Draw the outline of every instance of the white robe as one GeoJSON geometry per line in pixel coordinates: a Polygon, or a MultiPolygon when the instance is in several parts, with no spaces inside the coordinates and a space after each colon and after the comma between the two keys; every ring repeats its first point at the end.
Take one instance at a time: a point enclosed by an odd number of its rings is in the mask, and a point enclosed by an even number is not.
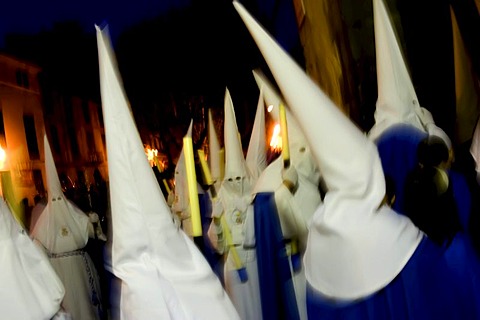
{"type": "Polygon", "coordinates": [[[31,240],[23,229],[13,218],[5,202],[1,198],[0,204],[0,303],[1,317],[5,319],[39,320],[52,318],[60,308],[60,304],[65,293],[64,287],[46,257],[31,240]]]}
{"type": "Polygon", "coordinates": [[[49,257],[52,265],[66,289],[65,296],[61,306],[71,315],[74,320],[91,320],[100,318],[101,303],[100,305],[101,294],[98,275],[91,259],[83,250],[88,240],[88,216],[62,195],[54,199],[49,199],[44,211],[40,216],[31,233],[32,237],[42,246],[49,257]]]}
{"type": "MultiPolygon", "coordinates": [[[[237,193],[222,187],[218,194],[222,204],[220,208],[214,204],[213,212],[213,216],[219,216],[218,210],[223,212],[232,237],[233,244],[247,272],[248,281],[242,283],[238,274],[233,258],[232,251],[227,248],[227,244],[224,238],[224,230],[213,222],[208,234],[211,241],[216,250],[220,253],[228,251],[224,269],[224,276],[225,288],[239,314],[241,319],[248,320],[262,319],[262,315],[256,252],[255,248],[244,248],[245,234],[245,226],[247,218],[247,210],[254,210],[250,204],[250,197],[249,192],[237,193]]],[[[248,185],[247,181],[244,186],[248,185]]]]}

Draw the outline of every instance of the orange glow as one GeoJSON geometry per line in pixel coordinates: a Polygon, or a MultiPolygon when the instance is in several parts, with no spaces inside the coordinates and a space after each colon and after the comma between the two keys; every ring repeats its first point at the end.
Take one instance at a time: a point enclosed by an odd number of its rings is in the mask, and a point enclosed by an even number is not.
{"type": "Polygon", "coordinates": [[[6,152],[0,145],[0,164],[3,164],[6,160],[6,152]]]}
{"type": "Polygon", "coordinates": [[[276,124],[273,131],[272,137],[270,141],[270,146],[272,150],[276,151],[280,151],[282,148],[282,138],[280,132],[280,124],[276,124]]]}
{"type": "Polygon", "coordinates": [[[156,149],[152,149],[148,146],[146,146],[145,149],[145,153],[149,162],[151,167],[155,166],[157,161],[156,159],[158,155],[158,150],[156,149]]]}

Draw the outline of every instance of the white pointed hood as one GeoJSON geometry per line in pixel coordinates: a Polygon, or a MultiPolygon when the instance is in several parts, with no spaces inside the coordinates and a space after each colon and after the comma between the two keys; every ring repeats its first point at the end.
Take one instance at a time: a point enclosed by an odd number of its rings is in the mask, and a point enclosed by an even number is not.
{"type": "MultiPolygon", "coordinates": [[[[178,158],[176,167],[175,168],[175,188],[174,192],[176,197],[172,206],[174,212],[186,212],[190,205],[189,203],[188,182],[187,183],[186,165],[184,151],[183,146],[178,158]]],[[[184,137],[192,137],[193,120],[191,120],[187,133],[184,137]]]]}
{"type": "Polygon", "coordinates": [[[243,178],[249,176],[238,129],[235,114],[233,103],[228,89],[226,89],[224,107],[224,127],[225,159],[225,171],[224,180],[233,179],[239,177],[243,178]]]}
{"type": "Polygon", "coordinates": [[[209,126],[208,129],[209,155],[209,163],[211,175],[213,180],[217,186],[221,183],[222,178],[221,169],[224,164],[221,163],[222,160],[220,156],[220,146],[212,116],[211,110],[209,108],[208,117],[209,126]]]}
{"type": "Polygon", "coordinates": [[[415,250],[422,237],[419,231],[408,218],[399,215],[384,206],[378,209],[385,193],[385,184],[380,161],[375,145],[339,110],[305,73],[260,26],[238,2],[234,2],[235,7],[249,30],[263,55],[293,114],[300,124],[311,146],[319,167],[328,189],[324,202],[316,211],[310,228],[308,242],[304,260],[307,279],[311,286],[326,296],[339,299],[357,299],[373,293],[387,285],[403,268],[415,250]]]}
{"type": "MultiPolygon", "coordinates": [[[[305,137],[296,120],[292,115],[288,107],[286,111],[288,127],[288,132],[291,162],[295,167],[299,174],[300,180],[305,179],[310,184],[314,184],[317,191],[320,177],[320,174],[312,156],[310,148],[305,137]]],[[[273,106],[269,114],[276,123],[280,122],[279,106],[282,102],[286,107],[286,104],[270,82],[262,72],[254,69],[253,74],[258,87],[262,89],[264,93],[265,100],[268,106],[273,106]]],[[[263,192],[269,192],[277,189],[282,184],[281,172],[283,165],[283,160],[278,158],[267,167],[258,180],[254,189],[254,193],[263,192]]],[[[309,198],[314,203],[320,203],[320,197],[318,193],[316,194],[310,194],[309,198]]]]}
{"type": "Polygon", "coordinates": [[[49,143],[46,134],[44,137],[44,145],[46,176],[47,183],[48,201],[46,206],[37,221],[31,233],[32,237],[38,240],[51,253],[62,253],[82,249],[86,244],[88,240],[88,216],[69,200],[64,196],[49,143]]]}
{"type": "Polygon", "coordinates": [[[377,69],[378,97],[375,114],[375,124],[368,134],[373,141],[380,136],[387,128],[397,123],[408,123],[418,128],[423,131],[427,131],[426,125],[433,123],[433,118],[428,110],[421,108],[412,82],[400,47],[393,27],[383,0],[373,0],[374,24],[376,53],[377,69]]]}
{"type": "Polygon", "coordinates": [[[208,319],[216,318],[237,319],[238,315],[218,280],[203,257],[194,244],[183,232],[175,227],[169,210],[153,172],[145,156],[142,143],[130,110],[111,46],[107,27],[101,29],[96,25],[100,75],[100,84],[106,136],[110,182],[110,196],[113,236],[112,263],[115,275],[122,280],[121,299],[121,314],[124,319],[208,319]]]}
{"type": "Polygon", "coordinates": [[[263,94],[263,90],[261,88],[260,91],[257,107],[254,123],[250,140],[247,152],[246,161],[247,165],[249,169],[253,179],[256,180],[267,166],[266,156],[267,146],[266,138],[265,119],[265,107],[263,94]]]}
{"type": "Polygon", "coordinates": [[[477,123],[475,131],[473,135],[471,146],[470,148],[470,152],[475,161],[476,167],[477,175],[480,174],[480,118],[477,123]]]}
{"type": "Polygon", "coordinates": [[[30,320],[45,319],[51,319],[59,309],[65,293],[63,285],[44,253],[32,241],[22,228],[17,223],[4,200],[0,198],[0,263],[1,267],[0,278],[0,310],[2,310],[2,317],[30,320]]]}

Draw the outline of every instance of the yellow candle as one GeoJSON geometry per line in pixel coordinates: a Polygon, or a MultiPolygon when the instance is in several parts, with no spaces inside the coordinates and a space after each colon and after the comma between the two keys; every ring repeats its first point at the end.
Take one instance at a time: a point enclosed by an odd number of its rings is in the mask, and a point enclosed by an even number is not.
{"type": "Polygon", "coordinates": [[[225,218],[225,215],[222,215],[221,219],[222,229],[224,233],[226,242],[232,255],[233,261],[234,259],[235,269],[237,270],[242,268],[243,264],[234,245],[233,244],[233,240],[231,235],[230,230],[225,218]]]}
{"type": "Polygon", "coordinates": [[[171,192],[171,190],[169,186],[167,181],[165,180],[167,179],[164,179],[162,180],[168,194],[169,193],[171,192]]]}
{"type": "Polygon", "coordinates": [[[213,180],[207,163],[205,160],[205,155],[203,150],[197,150],[198,155],[201,165],[202,170],[205,178],[205,183],[210,186],[211,185],[213,184],[213,180]]]}
{"type": "Polygon", "coordinates": [[[288,134],[287,124],[286,111],[285,106],[282,104],[279,105],[280,123],[281,128],[282,144],[282,156],[285,168],[288,168],[290,164],[290,155],[289,151],[288,134]]]}
{"type": "Polygon", "coordinates": [[[190,210],[190,214],[192,225],[192,236],[196,237],[202,235],[202,230],[200,214],[199,203],[195,170],[194,158],[193,153],[193,145],[191,137],[183,137],[183,148],[184,152],[186,169],[188,189],[189,195],[190,210]]]}

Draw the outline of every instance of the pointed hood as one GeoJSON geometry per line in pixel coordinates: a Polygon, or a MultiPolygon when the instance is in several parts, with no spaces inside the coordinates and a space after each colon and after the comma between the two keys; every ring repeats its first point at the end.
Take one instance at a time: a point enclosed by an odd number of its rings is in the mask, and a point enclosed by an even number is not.
{"type": "Polygon", "coordinates": [[[378,138],[384,130],[396,123],[408,123],[426,132],[426,125],[433,122],[433,118],[428,110],[421,108],[412,82],[393,26],[383,0],[373,0],[374,24],[376,53],[377,69],[378,97],[375,114],[375,125],[370,131],[369,135],[372,140],[378,138]]]}
{"type": "Polygon", "coordinates": [[[260,91],[255,118],[251,136],[249,144],[246,158],[246,162],[252,176],[256,181],[267,165],[266,157],[267,145],[266,139],[265,118],[265,107],[264,102],[263,91],[261,88],[260,91]]]}
{"type": "Polygon", "coordinates": [[[208,130],[209,152],[209,162],[211,175],[213,180],[218,184],[222,180],[221,169],[222,166],[221,161],[220,150],[220,146],[212,116],[211,110],[209,108],[208,117],[208,121],[209,125],[208,130]]]}
{"type": "Polygon", "coordinates": [[[475,131],[473,135],[470,151],[471,154],[474,159],[476,166],[477,175],[479,175],[480,173],[480,118],[477,123],[475,131]]]}
{"type": "Polygon", "coordinates": [[[47,204],[37,221],[31,233],[32,237],[40,241],[45,248],[51,253],[62,253],[82,249],[86,244],[88,240],[88,216],[69,200],[64,196],[49,143],[46,135],[44,135],[44,147],[48,200],[47,204]]]}
{"type": "Polygon", "coordinates": [[[235,7],[249,30],[263,55],[293,114],[300,124],[310,145],[328,189],[323,205],[318,208],[313,217],[304,261],[307,281],[325,296],[342,299],[354,299],[364,297],[384,287],[400,272],[416,248],[421,239],[421,233],[408,219],[397,214],[385,206],[380,207],[385,191],[385,184],[380,161],[375,145],[339,110],[305,73],[262,28],[238,2],[234,2],[235,7]]]}
{"type": "Polygon", "coordinates": [[[243,178],[249,176],[240,138],[237,125],[233,103],[228,89],[227,88],[225,93],[224,114],[224,139],[226,156],[225,157],[225,171],[224,180],[230,179],[234,179],[241,176],[243,178]]]}
{"type": "Polygon", "coordinates": [[[173,224],[170,212],[152,170],[144,153],[143,146],[127,101],[110,42],[108,27],[101,29],[96,26],[99,59],[100,85],[106,137],[110,183],[110,197],[113,235],[112,262],[115,275],[122,280],[121,301],[122,315],[127,318],[144,319],[190,319],[195,318],[208,319],[216,317],[237,319],[238,315],[206,261],[190,239],[173,224]]]}
{"type": "Polygon", "coordinates": [[[21,226],[17,223],[4,200],[0,198],[0,246],[2,271],[0,275],[0,309],[4,315],[14,316],[19,319],[35,320],[40,319],[51,319],[60,308],[65,292],[64,287],[50,263],[47,257],[29,237],[21,226]]]}
{"type": "Polygon", "coordinates": [[[61,184],[59,178],[54,161],[49,142],[46,135],[44,135],[45,164],[48,195],[49,200],[51,199],[55,199],[59,197],[63,197],[63,194],[61,184]]]}
{"type": "MultiPolygon", "coordinates": [[[[175,212],[186,212],[189,207],[189,201],[188,184],[187,179],[185,158],[183,146],[181,152],[178,158],[177,164],[175,168],[175,189],[174,191],[175,195],[175,199],[172,208],[175,212]]],[[[185,137],[192,137],[193,120],[191,120],[190,124],[185,137]]]]}
{"type": "MultiPolygon", "coordinates": [[[[300,179],[304,179],[317,186],[319,182],[320,176],[318,169],[314,161],[310,148],[304,135],[300,127],[288,108],[286,108],[287,121],[288,125],[288,134],[290,149],[291,162],[295,167],[299,175],[300,179]]],[[[279,104],[283,103],[286,107],[286,103],[283,100],[280,95],[262,72],[258,70],[253,70],[253,74],[258,87],[263,90],[265,99],[268,106],[272,106],[271,110],[269,114],[276,123],[280,122],[279,104]]],[[[275,163],[282,160],[277,159],[269,165],[259,179],[255,187],[254,193],[277,190],[275,189],[282,183],[281,172],[283,165],[275,163]]],[[[314,203],[318,203],[320,200],[318,196],[314,203]]],[[[311,199],[317,197],[311,194],[311,199]]]]}
{"type": "MultiPolygon", "coordinates": [[[[286,104],[281,96],[263,73],[259,70],[252,70],[256,82],[259,89],[263,91],[264,98],[266,103],[268,107],[273,106],[269,114],[276,123],[280,122],[279,106],[282,102],[286,107],[286,104]]],[[[287,118],[289,139],[289,143],[291,146],[297,143],[301,144],[305,143],[305,137],[300,128],[295,118],[291,114],[287,107],[286,114],[287,112],[287,118]]]]}

